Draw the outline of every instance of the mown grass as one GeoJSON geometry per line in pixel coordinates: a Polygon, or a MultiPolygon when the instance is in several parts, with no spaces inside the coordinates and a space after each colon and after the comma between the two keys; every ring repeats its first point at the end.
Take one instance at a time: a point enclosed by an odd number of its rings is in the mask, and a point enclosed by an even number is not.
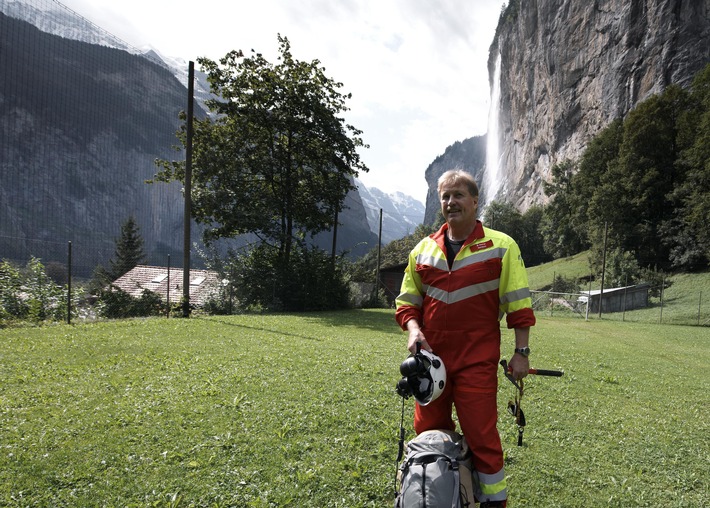
{"type": "MultiPolygon", "coordinates": [[[[696,273],[680,273],[666,275],[666,286],[661,299],[660,295],[650,297],[648,307],[631,311],[602,314],[602,319],[609,320],[669,324],[710,326],[710,271],[696,273]]],[[[529,285],[532,290],[542,290],[550,287],[555,277],[560,275],[568,279],[578,279],[589,276],[588,253],[584,252],[571,257],[559,259],[546,264],[528,268],[529,285]]],[[[557,307],[553,309],[540,309],[538,314],[551,315],[573,314],[563,308],[557,307]]],[[[600,285],[599,281],[593,281],[591,286],[583,287],[582,290],[599,289],[600,285]]],[[[587,318],[598,319],[598,313],[591,313],[587,318]]]]}
{"type": "Polygon", "coordinates": [[[527,271],[529,280],[529,287],[533,290],[542,290],[550,287],[557,276],[561,276],[567,279],[579,279],[590,276],[589,257],[589,253],[587,251],[568,257],[562,258],[540,265],[532,267],[527,267],[527,271]]]}
{"type": "MultiPolygon", "coordinates": [[[[10,506],[300,506],[354,507],[391,506],[401,402],[394,392],[399,364],[405,356],[404,334],[395,326],[391,311],[373,310],[291,315],[252,315],[183,319],[150,319],[0,331],[0,504],[10,506]]],[[[501,377],[499,426],[504,444],[512,507],[699,506],[709,505],[710,454],[707,443],[708,426],[704,413],[707,402],[710,329],[602,321],[564,320],[541,317],[533,332],[533,367],[565,369],[563,378],[528,378],[522,405],[528,421],[523,447],[516,447],[517,429],[504,409],[513,387],[501,377]]],[[[405,423],[411,439],[412,401],[406,401],[405,423]]],[[[504,332],[504,352],[512,349],[512,334],[504,332]]]]}

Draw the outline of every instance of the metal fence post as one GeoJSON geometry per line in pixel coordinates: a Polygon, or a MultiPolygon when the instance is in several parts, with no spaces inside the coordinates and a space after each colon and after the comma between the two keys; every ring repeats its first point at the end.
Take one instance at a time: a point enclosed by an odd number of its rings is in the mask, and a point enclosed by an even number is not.
{"type": "Polygon", "coordinates": [[[71,324],[71,309],[72,289],[71,285],[72,279],[72,243],[70,240],[68,243],[68,258],[67,262],[68,270],[67,295],[67,324],[71,324]]]}
{"type": "Polygon", "coordinates": [[[660,309],[659,324],[662,324],[663,312],[664,297],[665,279],[665,275],[662,280],[662,283],[660,297],[660,309]]]}
{"type": "Polygon", "coordinates": [[[166,318],[170,317],[171,304],[170,303],[170,273],[171,267],[170,254],[167,254],[167,276],[166,305],[166,318]]]}

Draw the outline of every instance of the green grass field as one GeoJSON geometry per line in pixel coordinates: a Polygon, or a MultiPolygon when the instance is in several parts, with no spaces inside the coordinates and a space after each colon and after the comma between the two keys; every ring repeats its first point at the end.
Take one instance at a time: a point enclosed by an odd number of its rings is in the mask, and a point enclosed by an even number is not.
{"type": "MultiPolygon", "coordinates": [[[[391,310],[363,310],[326,313],[134,320],[0,330],[0,506],[366,507],[391,506],[401,402],[394,390],[399,364],[405,358],[404,334],[395,326],[391,310]]],[[[504,408],[514,389],[502,376],[499,390],[500,428],[506,454],[510,507],[700,507],[710,505],[710,457],[707,407],[710,328],[541,317],[532,333],[532,367],[565,369],[564,378],[527,378],[522,406],[528,418],[523,447],[516,447],[517,429],[504,408]]],[[[405,422],[411,439],[412,401],[407,401],[405,422]]],[[[504,331],[504,353],[512,349],[512,333],[504,331]]]]}
{"type": "MultiPolygon", "coordinates": [[[[710,326],[710,271],[691,274],[685,273],[669,274],[666,278],[667,287],[663,294],[663,302],[659,296],[651,298],[647,308],[624,312],[604,313],[601,318],[605,320],[625,321],[647,323],[710,326]]],[[[584,252],[571,257],[559,259],[549,263],[528,268],[529,286],[534,291],[549,287],[556,276],[562,276],[568,279],[577,279],[589,277],[588,253],[584,252]]],[[[538,315],[565,315],[565,309],[558,307],[552,309],[544,308],[538,309],[538,315]]],[[[600,281],[593,281],[591,286],[581,287],[582,290],[599,290],[600,281]]],[[[588,319],[598,319],[598,313],[590,313],[588,319]]],[[[576,316],[584,318],[585,313],[576,316]]],[[[566,313],[571,316],[575,315],[571,312],[566,313]]]]}

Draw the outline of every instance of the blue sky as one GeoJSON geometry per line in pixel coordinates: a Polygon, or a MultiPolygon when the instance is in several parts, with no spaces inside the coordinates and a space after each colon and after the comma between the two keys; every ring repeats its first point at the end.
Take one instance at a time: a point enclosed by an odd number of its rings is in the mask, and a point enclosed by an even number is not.
{"type": "Polygon", "coordinates": [[[136,47],[151,46],[166,56],[194,60],[201,56],[218,59],[232,49],[255,50],[274,62],[277,54],[277,32],[289,38],[294,56],[301,60],[321,60],[328,76],[343,83],[342,93],[352,93],[346,120],[364,132],[363,139],[371,148],[361,151],[361,157],[371,170],[360,178],[365,184],[389,192],[401,191],[423,202],[426,195],[425,169],[449,144],[486,132],[490,96],[487,67],[488,52],[504,0],[236,0],[229,1],[139,0],[62,0],[65,5],[136,47]]]}

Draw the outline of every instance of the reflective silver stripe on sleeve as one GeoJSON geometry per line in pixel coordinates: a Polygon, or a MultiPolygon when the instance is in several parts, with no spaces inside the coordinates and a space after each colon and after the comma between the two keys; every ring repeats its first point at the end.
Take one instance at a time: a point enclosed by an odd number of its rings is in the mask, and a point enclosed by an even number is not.
{"type": "Polygon", "coordinates": [[[529,288],[521,288],[517,290],[509,292],[503,295],[500,300],[501,304],[509,303],[522,300],[526,298],[530,298],[531,294],[529,288]]]}
{"type": "Polygon", "coordinates": [[[416,306],[421,307],[423,301],[423,297],[419,295],[408,293],[402,293],[398,295],[396,300],[399,302],[416,306]]]}
{"type": "Polygon", "coordinates": [[[466,299],[498,289],[499,283],[499,279],[469,286],[450,292],[438,288],[432,287],[428,289],[426,294],[431,298],[438,300],[444,303],[450,304],[457,303],[466,299]]]}

